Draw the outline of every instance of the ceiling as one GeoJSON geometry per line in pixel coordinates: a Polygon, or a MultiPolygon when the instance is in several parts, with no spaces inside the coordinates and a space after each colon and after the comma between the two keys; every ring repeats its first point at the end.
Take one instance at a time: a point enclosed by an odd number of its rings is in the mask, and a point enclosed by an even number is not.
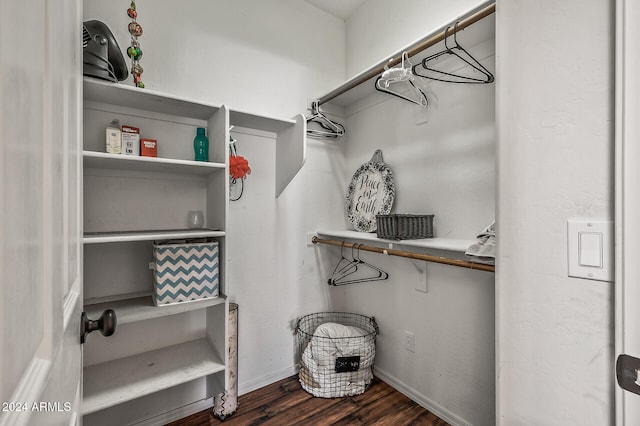
{"type": "Polygon", "coordinates": [[[341,19],[346,20],[360,5],[367,0],[304,0],[324,11],[341,19]]]}

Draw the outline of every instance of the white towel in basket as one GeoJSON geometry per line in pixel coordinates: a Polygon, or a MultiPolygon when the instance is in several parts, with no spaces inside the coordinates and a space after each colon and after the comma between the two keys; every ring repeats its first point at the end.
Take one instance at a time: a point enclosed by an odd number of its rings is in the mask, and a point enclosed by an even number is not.
{"type": "Polygon", "coordinates": [[[319,366],[323,367],[327,366],[334,367],[336,357],[345,357],[359,355],[362,350],[362,341],[359,339],[348,339],[351,337],[360,337],[364,336],[368,333],[357,327],[344,325],[336,323],[324,323],[317,327],[311,340],[312,356],[317,362],[319,366]]]}
{"type": "Polygon", "coordinates": [[[372,366],[375,355],[375,344],[373,339],[368,343],[371,347],[363,347],[362,339],[351,339],[355,337],[363,337],[369,334],[364,330],[357,327],[333,323],[324,323],[317,327],[312,338],[302,356],[300,375],[302,387],[314,396],[328,398],[335,397],[357,395],[364,392],[368,383],[373,380],[372,366]],[[361,358],[359,371],[340,373],[335,372],[336,357],[345,357],[368,354],[361,358]]]}

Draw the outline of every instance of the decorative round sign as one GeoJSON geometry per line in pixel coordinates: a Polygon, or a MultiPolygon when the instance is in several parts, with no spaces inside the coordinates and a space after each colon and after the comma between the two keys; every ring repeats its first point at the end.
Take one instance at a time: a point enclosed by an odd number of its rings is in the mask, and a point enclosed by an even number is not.
{"type": "Polygon", "coordinates": [[[346,195],[346,207],[347,217],[355,230],[362,232],[373,232],[377,230],[376,214],[389,214],[392,208],[395,197],[395,183],[391,169],[383,163],[381,150],[376,150],[371,160],[359,167],[353,176],[346,195]]]}

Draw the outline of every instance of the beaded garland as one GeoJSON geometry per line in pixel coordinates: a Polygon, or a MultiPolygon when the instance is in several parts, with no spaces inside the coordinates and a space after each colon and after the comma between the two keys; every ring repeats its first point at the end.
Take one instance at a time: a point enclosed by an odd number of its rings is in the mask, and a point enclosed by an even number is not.
{"type": "Polygon", "coordinates": [[[127,55],[132,59],[131,72],[135,86],[141,88],[145,87],[141,79],[141,74],[143,73],[143,69],[139,62],[143,54],[138,39],[138,37],[142,36],[143,30],[141,25],[136,22],[137,15],[136,4],[134,0],[132,0],[130,6],[127,10],[127,14],[131,20],[128,26],[128,30],[131,36],[131,44],[127,50],[127,55]]]}

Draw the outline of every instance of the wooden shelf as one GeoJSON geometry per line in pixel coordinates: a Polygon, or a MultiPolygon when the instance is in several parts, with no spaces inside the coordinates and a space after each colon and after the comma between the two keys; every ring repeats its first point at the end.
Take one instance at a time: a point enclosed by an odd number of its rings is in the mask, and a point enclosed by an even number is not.
{"type": "Polygon", "coordinates": [[[205,338],[132,356],[87,367],[84,370],[84,394],[82,406],[83,415],[91,413],[165,389],[225,370],[224,363],[205,338]]]}
{"type": "Polygon", "coordinates": [[[411,247],[448,251],[453,252],[464,253],[470,245],[476,242],[476,240],[455,239],[445,238],[436,238],[409,240],[391,240],[378,238],[375,233],[366,233],[348,230],[336,230],[324,231],[317,231],[317,235],[345,239],[379,243],[386,245],[390,248],[394,246],[411,247]]]}
{"type": "Polygon", "coordinates": [[[186,239],[210,237],[221,237],[225,235],[224,231],[205,229],[181,229],[177,230],[159,230],[137,231],[108,232],[90,233],[84,233],[83,244],[111,243],[141,241],[167,240],[170,239],[186,239]]]}
{"type": "Polygon", "coordinates": [[[224,163],[202,162],[151,157],[135,156],[131,156],[91,151],[83,151],[83,162],[85,168],[96,168],[126,170],[149,172],[164,172],[179,173],[199,175],[208,175],[217,171],[222,170],[226,167],[224,163]]]}
{"type": "Polygon", "coordinates": [[[119,325],[163,317],[206,308],[225,303],[226,296],[222,295],[216,298],[207,298],[199,300],[190,301],[167,305],[158,306],[154,305],[152,296],[149,296],[85,305],[84,309],[90,319],[99,318],[103,311],[107,309],[112,309],[116,312],[117,322],[119,325]]]}

